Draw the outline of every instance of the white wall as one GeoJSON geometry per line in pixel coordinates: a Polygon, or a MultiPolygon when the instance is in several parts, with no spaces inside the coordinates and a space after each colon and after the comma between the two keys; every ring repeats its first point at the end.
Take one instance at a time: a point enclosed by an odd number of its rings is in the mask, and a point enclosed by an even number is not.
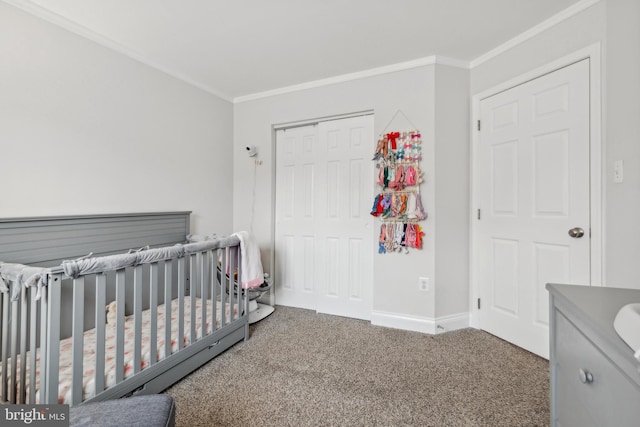
{"type": "Polygon", "coordinates": [[[435,231],[437,244],[435,254],[436,276],[435,284],[436,300],[436,318],[468,312],[469,278],[469,248],[470,150],[469,141],[470,133],[469,70],[445,66],[437,66],[435,77],[435,138],[436,180],[435,204],[438,214],[438,222],[435,231]]]}
{"type": "MultiPolygon", "coordinates": [[[[250,229],[253,162],[242,152],[247,145],[256,145],[263,164],[257,168],[256,210],[253,230],[263,252],[263,265],[269,266],[273,228],[274,152],[272,125],[368,110],[374,110],[375,135],[380,135],[399,108],[422,133],[424,158],[422,165],[426,180],[422,188],[423,200],[430,219],[421,223],[426,232],[424,250],[412,251],[409,255],[397,254],[379,255],[374,247],[374,294],[373,307],[376,312],[400,314],[420,319],[434,317],[433,292],[427,293],[418,291],[418,276],[434,277],[434,229],[436,221],[433,199],[435,186],[433,173],[434,161],[434,65],[409,70],[235,104],[234,117],[234,229],[250,229]]],[[[399,115],[387,130],[408,130],[413,127],[399,115]]],[[[372,157],[375,150],[376,141],[370,141],[372,157]]],[[[375,222],[374,233],[379,233],[379,222],[375,222]]]]}
{"type": "Polygon", "coordinates": [[[640,2],[636,0],[607,0],[607,15],[605,67],[606,79],[605,101],[606,177],[606,219],[605,223],[606,237],[606,278],[605,283],[609,286],[640,288],[640,202],[640,2]],[[620,183],[612,183],[614,160],[624,160],[624,181],[620,183]]]}
{"type": "Polygon", "coordinates": [[[40,19],[0,2],[0,170],[2,174],[2,197],[0,201],[0,217],[188,210],[192,210],[192,231],[196,233],[228,233],[232,231],[231,201],[232,197],[232,104],[40,19]]]}
{"type": "Polygon", "coordinates": [[[471,96],[480,93],[506,81],[535,69],[566,55],[603,40],[605,32],[605,21],[606,7],[602,0],[593,6],[510,49],[473,68],[471,72],[471,96]]]}

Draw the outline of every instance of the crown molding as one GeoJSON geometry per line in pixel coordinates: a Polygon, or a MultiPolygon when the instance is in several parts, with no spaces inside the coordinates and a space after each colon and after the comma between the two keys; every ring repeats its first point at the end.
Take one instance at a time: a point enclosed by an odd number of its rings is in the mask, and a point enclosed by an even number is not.
{"type": "Polygon", "coordinates": [[[181,73],[159,64],[140,53],[88,28],[71,21],[64,17],[27,0],[1,0],[8,4],[69,31],[128,57],[149,67],[153,68],[181,81],[197,88],[226,101],[232,102],[232,97],[218,91],[208,86],[194,80],[181,73]]]}
{"type": "Polygon", "coordinates": [[[331,77],[261,92],[241,96],[234,98],[233,103],[239,103],[305,90],[315,88],[381,75],[436,64],[452,66],[469,69],[468,62],[458,60],[439,56],[430,56],[413,60],[365,70],[331,77]]]}
{"type": "Polygon", "coordinates": [[[240,103],[345,82],[436,64],[466,69],[472,69],[482,64],[537,35],[600,2],[600,0],[582,0],[539,24],[471,61],[466,61],[440,56],[430,56],[380,67],[279,88],[236,97],[235,98],[188,77],[181,73],[159,64],[140,53],[90,29],[71,21],[28,0],[0,0],[15,7],[126,56],[134,60],[226,101],[234,103],[240,103]]]}
{"type": "Polygon", "coordinates": [[[582,0],[537,25],[482,55],[471,61],[469,65],[471,69],[476,67],[507,51],[516,46],[534,37],[552,27],[572,17],[598,3],[601,0],[582,0]]]}
{"type": "Polygon", "coordinates": [[[437,56],[436,59],[436,63],[440,65],[450,66],[453,67],[465,69],[470,69],[470,63],[471,62],[442,56],[437,56]]]}

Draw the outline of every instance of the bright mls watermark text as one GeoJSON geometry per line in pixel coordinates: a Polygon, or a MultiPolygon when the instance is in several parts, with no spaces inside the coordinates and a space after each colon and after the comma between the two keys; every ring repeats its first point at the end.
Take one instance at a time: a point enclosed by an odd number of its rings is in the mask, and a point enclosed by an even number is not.
{"type": "Polygon", "coordinates": [[[56,405],[30,404],[18,405],[15,404],[11,405],[0,405],[0,425],[9,427],[12,426],[36,426],[59,427],[69,427],[69,405],[56,405]]]}

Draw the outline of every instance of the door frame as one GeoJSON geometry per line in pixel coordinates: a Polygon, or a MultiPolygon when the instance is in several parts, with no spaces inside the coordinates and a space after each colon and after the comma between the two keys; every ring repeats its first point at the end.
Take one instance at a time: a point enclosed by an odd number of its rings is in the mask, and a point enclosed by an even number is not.
{"type": "Polygon", "coordinates": [[[585,59],[590,59],[589,83],[590,89],[590,214],[591,227],[590,252],[591,286],[603,286],[604,268],[603,226],[604,214],[602,202],[603,196],[603,184],[602,177],[604,156],[602,151],[601,80],[601,49],[600,42],[587,47],[497,85],[489,89],[472,96],[470,152],[471,159],[470,168],[470,254],[469,301],[470,327],[481,328],[477,303],[480,293],[478,275],[478,256],[479,252],[477,220],[476,211],[478,204],[477,171],[478,154],[476,148],[480,141],[480,134],[476,125],[480,117],[480,102],[484,99],[585,59]]]}

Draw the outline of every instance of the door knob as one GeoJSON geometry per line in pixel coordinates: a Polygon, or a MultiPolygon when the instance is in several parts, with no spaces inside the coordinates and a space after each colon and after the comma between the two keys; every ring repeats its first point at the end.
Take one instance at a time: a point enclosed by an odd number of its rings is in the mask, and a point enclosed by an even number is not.
{"type": "Polygon", "coordinates": [[[581,368],[580,370],[579,368],[579,378],[582,383],[587,384],[592,383],[594,379],[592,373],[588,371],[581,368]]]}
{"type": "Polygon", "coordinates": [[[577,227],[570,229],[568,232],[569,236],[573,238],[580,238],[584,236],[584,231],[583,229],[579,227],[577,227]]]}

